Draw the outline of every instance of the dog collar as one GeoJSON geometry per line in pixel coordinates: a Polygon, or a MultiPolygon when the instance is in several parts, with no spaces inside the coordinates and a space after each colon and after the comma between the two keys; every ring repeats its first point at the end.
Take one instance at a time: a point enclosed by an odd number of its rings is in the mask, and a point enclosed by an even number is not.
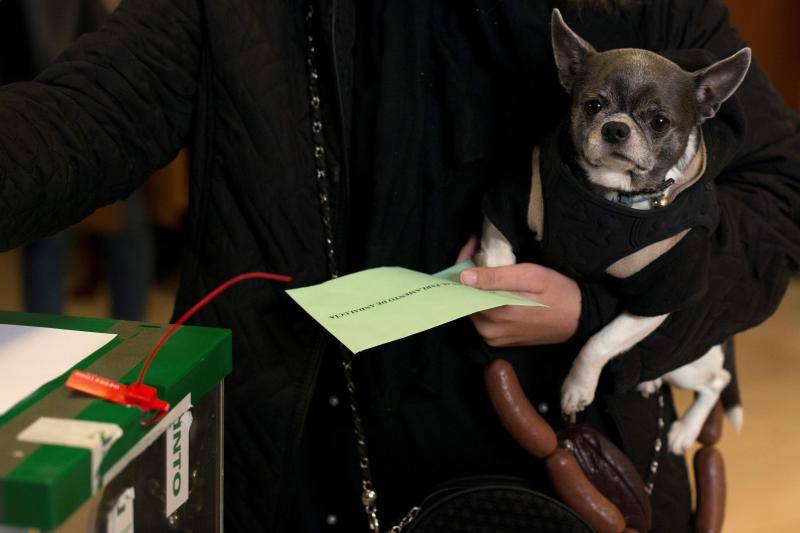
{"type": "Polygon", "coordinates": [[[643,202],[649,202],[649,208],[665,207],[669,202],[667,191],[675,182],[672,178],[668,178],[660,186],[656,188],[633,192],[614,190],[609,190],[606,196],[607,200],[624,205],[628,207],[633,207],[643,202]]]}

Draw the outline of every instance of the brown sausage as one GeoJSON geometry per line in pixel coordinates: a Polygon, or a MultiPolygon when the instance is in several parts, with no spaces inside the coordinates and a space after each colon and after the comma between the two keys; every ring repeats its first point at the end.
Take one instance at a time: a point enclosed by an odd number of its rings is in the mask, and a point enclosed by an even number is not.
{"type": "Polygon", "coordinates": [[[698,441],[703,444],[708,446],[712,446],[718,443],[722,436],[723,424],[723,410],[721,402],[718,401],[706,420],[698,437],[698,441]]]}
{"type": "Polygon", "coordinates": [[[694,467],[697,489],[697,508],[695,512],[695,533],[717,533],[722,531],[725,511],[726,487],[724,462],[721,453],[715,447],[703,447],[694,455],[694,467]]]}
{"type": "Polygon", "coordinates": [[[587,478],[572,454],[564,449],[557,449],[545,462],[547,472],[556,492],[564,502],[585,520],[598,533],[622,533],[626,527],[625,520],[618,508],[597,490],[597,489],[587,478]]]}
{"type": "Polygon", "coordinates": [[[499,359],[491,363],[485,370],[485,382],[490,400],[502,424],[518,444],[534,456],[541,459],[548,457],[557,448],[557,438],[552,428],[539,414],[530,403],[521,387],[514,369],[507,361],[499,359]]]}

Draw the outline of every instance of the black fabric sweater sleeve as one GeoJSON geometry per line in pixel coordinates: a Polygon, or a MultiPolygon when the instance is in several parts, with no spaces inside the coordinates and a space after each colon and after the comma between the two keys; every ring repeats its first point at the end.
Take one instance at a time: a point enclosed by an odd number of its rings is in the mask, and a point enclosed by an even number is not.
{"type": "MultiPolygon", "coordinates": [[[[759,324],[775,311],[800,260],[800,129],[796,115],[784,106],[762,71],[754,64],[736,95],[745,112],[747,127],[743,143],[732,160],[717,168],[712,165],[709,171],[718,173],[716,180],[721,211],[720,223],[710,242],[710,256],[706,297],[692,305],[671,315],[657,331],[627,353],[612,361],[610,367],[616,390],[627,390],[644,380],[650,380],[700,357],[711,347],[732,335],[759,324]]],[[[649,43],[654,48],[703,48],[719,58],[727,56],[746,45],[731,23],[726,9],[718,0],[654,1],[643,19],[643,34],[660,41],[649,43]]],[[[726,150],[726,146],[707,138],[709,157],[726,150]]]]}
{"type": "Polygon", "coordinates": [[[578,282],[581,295],[581,310],[577,330],[567,342],[570,353],[577,354],[588,339],[622,312],[622,303],[618,295],[609,288],[606,283],[591,281],[578,282]]]}
{"type": "Polygon", "coordinates": [[[99,207],[125,197],[144,181],[151,172],[170,161],[185,142],[191,125],[201,53],[200,14],[195,0],[139,0],[124,2],[98,32],[85,35],[69,48],[33,82],[12,84],[0,90],[0,250],[8,249],[31,239],[54,232],[80,220],[99,207]]]}
{"type": "Polygon", "coordinates": [[[662,255],[640,271],[625,279],[612,279],[610,284],[621,299],[625,310],[640,316],[656,316],[679,311],[697,303],[706,296],[709,264],[708,232],[701,228],[695,228],[687,233],[669,252],[662,255]]]}

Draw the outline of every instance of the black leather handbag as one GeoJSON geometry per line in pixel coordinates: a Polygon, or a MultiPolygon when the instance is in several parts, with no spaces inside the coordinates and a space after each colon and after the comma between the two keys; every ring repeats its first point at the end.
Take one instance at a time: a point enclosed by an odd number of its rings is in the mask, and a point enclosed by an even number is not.
{"type": "Polygon", "coordinates": [[[479,533],[529,533],[536,532],[559,533],[592,533],[592,528],[579,515],[561,503],[529,487],[525,480],[512,477],[495,477],[481,476],[465,478],[449,482],[434,491],[417,507],[398,524],[389,530],[393,533],[479,533]]]}
{"type": "Polygon", "coordinates": [[[626,528],[643,533],[649,530],[651,523],[650,499],[646,485],[626,456],[615,446],[591,427],[584,425],[570,425],[556,435],[525,398],[511,364],[497,359],[485,371],[487,391],[500,420],[513,437],[536,458],[543,461],[555,492],[567,505],[535,490],[531,484],[520,478],[483,476],[471,477],[451,481],[435,490],[390,529],[391,533],[463,532],[510,533],[555,532],[619,532],[626,528]]]}
{"type": "Polygon", "coordinates": [[[572,425],[556,435],[525,398],[510,364],[502,360],[494,361],[485,371],[487,391],[501,420],[513,437],[537,459],[542,460],[555,491],[566,505],[532,488],[531,484],[520,478],[497,476],[474,476],[450,481],[436,489],[388,529],[382,529],[379,523],[375,492],[372,482],[364,432],[355,401],[355,386],[352,375],[352,359],[345,354],[344,368],[359,456],[362,481],[362,503],[371,531],[393,533],[534,533],[541,532],[588,533],[593,531],[620,532],[627,528],[643,533],[649,529],[651,517],[649,495],[643,481],[625,455],[595,430],[585,425],[572,425]]]}

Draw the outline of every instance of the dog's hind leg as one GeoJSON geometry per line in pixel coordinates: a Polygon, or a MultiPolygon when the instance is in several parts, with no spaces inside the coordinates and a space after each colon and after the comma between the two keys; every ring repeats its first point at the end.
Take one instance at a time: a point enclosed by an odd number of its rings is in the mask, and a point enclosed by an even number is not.
{"type": "Polygon", "coordinates": [[[683,415],[672,424],[668,436],[669,448],[673,453],[681,455],[696,441],[708,416],[719,398],[720,394],[730,381],[730,373],[723,368],[723,355],[722,348],[718,345],[713,347],[701,358],[663,376],[664,381],[677,387],[695,391],[696,395],[694,401],[683,415]]]}

